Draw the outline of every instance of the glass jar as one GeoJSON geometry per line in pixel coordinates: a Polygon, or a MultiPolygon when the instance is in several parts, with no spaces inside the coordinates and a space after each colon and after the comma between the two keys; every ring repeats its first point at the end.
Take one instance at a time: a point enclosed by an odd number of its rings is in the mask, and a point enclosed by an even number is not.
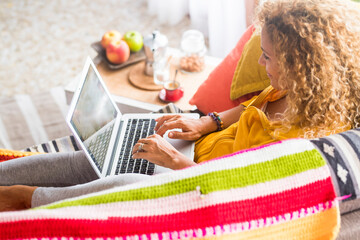
{"type": "Polygon", "coordinates": [[[180,58],[180,67],[182,71],[189,72],[199,72],[203,70],[205,65],[204,59],[206,51],[205,41],[203,35],[200,31],[196,30],[188,30],[183,33],[180,45],[181,50],[182,54],[180,58]]]}

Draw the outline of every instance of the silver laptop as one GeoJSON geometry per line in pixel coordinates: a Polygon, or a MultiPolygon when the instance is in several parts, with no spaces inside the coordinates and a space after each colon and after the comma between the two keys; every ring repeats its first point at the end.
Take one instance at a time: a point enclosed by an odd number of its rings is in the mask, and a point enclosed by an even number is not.
{"type": "MultiPolygon", "coordinates": [[[[155,119],[164,114],[152,114],[148,113],[136,114],[122,114],[113,100],[93,62],[88,56],[83,70],[79,86],[75,91],[67,118],[67,122],[76,139],[79,143],[98,176],[103,177],[110,175],[115,175],[125,173],[139,173],[151,175],[171,170],[170,169],[159,166],[142,159],[132,159],[131,153],[133,147],[139,138],[143,138],[154,133],[153,129],[156,124],[155,119]]],[[[165,133],[164,138],[168,140],[176,149],[191,159],[194,157],[194,143],[189,141],[169,139],[165,133]]],[[[199,114],[185,114],[191,118],[199,118],[199,114]]]]}

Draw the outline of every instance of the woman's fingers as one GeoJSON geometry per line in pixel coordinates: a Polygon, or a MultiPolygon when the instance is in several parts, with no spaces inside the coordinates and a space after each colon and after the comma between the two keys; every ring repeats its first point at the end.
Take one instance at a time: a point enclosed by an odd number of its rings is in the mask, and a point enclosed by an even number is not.
{"type": "Polygon", "coordinates": [[[144,139],[139,139],[137,143],[134,146],[132,150],[132,153],[133,155],[138,152],[145,152],[148,147],[146,142],[146,138],[144,139]]]}
{"type": "Polygon", "coordinates": [[[134,152],[132,157],[134,158],[132,159],[145,159],[147,154],[146,152],[134,152]]]}
{"type": "Polygon", "coordinates": [[[178,128],[182,129],[184,126],[184,118],[178,115],[175,115],[170,118],[167,118],[167,120],[162,119],[162,120],[158,122],[156,132],[157,135],[163,136],[167,130],[178,128]]]}
{"type": "Polygon", "coordinates": [[[155,119],[157,123],[154,129],[156,131],[165,123],[163,122],[171,121],[179,118],[181,116],[177,115],[165,115],[159,118],[155,119]]]}
{"type": "Polygon", "coordinates": [[[166,131],[177,128],[183,129],[184,125],[182,121],[180,120],[174,120],[170,121],[167,121],[165,122],[160,126],[156,132],[157,135],[163,136],[166,132],[166,131]]]}
{"type": "Polygon", "coordinates": [[[172,146],[167,143],[163,138],[156,134],[154,134],[144,139],[140,139],[134,146],[133,151],[133,158],[141,158],[146,159],[152,162],[160,165],[164,165],[164,161],[169,158],[168,153],[168,152],[172,152],[171,151],[172,146]]]}
{"type": "Polygon", "coordinates": [[[190,140],[196,140],[200,138],[201,136],[201,123],[199,120],[184,118],[185,117],[181,117],[173,119],[175,118],[165,121],[162,124],[155,133],[159,135],[162,136],[169,130],[169,138],[177,139],[190,140]],[[170,131],[174,129],[181,129],[181,131],[170,131]]]}
{"type": "Polygon", "coordinates": [[[151,135],[146,138],[140,139],[138,141],[134,146],[132,150],[132,153],[135,154],[139,152],[146,152],[151,149],[154,145],[155,144],[154,139],[156,138],[156,134],[152,135],[151,135]]]}
{"type": "Polygon", "coordinates": [[[171,131],[168,133],[168,137],[172,139],[180,139],[189,141],[193,141],[194,139],[195,138],[193,137],[198,138],[198,136],[192,132],[183,132],[175,131],[171,131]]]}
{"type": "Polygon", "coordinates": [[[155,134],[143,139],[139,140],[137,144],[135,144],[133,151],[133,158],[140,158],[145,159],[151,162],[161,166],[173,169],[179,169],[190,166],[194,164],[194,162],[186,157],[186,156],[182,154],[177,150],[168,142],[162,137],[156,134],[155,134]],[[140,149],[142,151],[137,151],[140,149]]]}

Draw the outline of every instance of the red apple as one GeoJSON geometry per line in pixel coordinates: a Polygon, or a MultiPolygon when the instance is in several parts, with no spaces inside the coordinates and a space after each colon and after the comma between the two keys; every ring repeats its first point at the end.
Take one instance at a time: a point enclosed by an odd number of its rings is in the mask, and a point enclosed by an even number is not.
{"type": "Polygon", "coordinates": [[[122,37],[120,32],[116,30],[112,30],[107,32],[103,35],[101,42],[101,44],[106,50],[106,48],[109,44],[111,42],[115,40],[120,40],[121,38],[122,37]]]}
{"type": "Polygon", "coordinates": [[[123,40],[116,40],[118,41],[113,41],[109,43],[106,49],[106,55],[109,61],[114,64],[120,64],[126,62],[130,56],[130,49],[126,42],[123,40]]]}

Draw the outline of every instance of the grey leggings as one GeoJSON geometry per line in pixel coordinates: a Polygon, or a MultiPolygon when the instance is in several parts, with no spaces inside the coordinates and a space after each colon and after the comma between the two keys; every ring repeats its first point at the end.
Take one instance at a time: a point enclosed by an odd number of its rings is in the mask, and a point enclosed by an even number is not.
{"type": "Polygon", "coordinates": [[[78,152],[64,153],[43,154],[20,158],[0,163],[0,186],[19,185],[38,186],[33,195],[32,200],[32,207],[43,205],[68,198],[80,196],[89,193],[91,193],[144,180],[151,176],[140,174],[125,174],[99,179],[82,151],[76,151],[78,152]]]}

